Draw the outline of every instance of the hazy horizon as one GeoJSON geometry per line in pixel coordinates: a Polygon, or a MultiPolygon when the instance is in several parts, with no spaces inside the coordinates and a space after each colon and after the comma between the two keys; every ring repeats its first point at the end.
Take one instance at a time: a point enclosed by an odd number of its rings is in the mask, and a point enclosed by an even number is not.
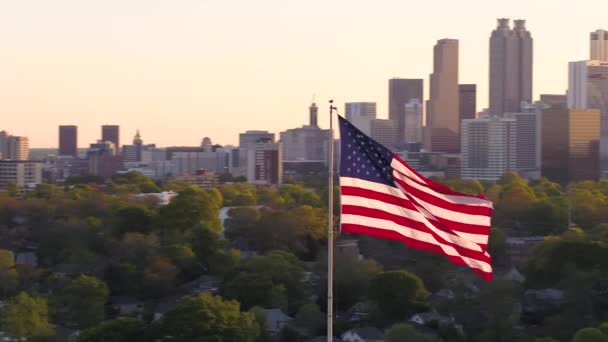
{"type": "Polygon", "coordinates": [[[237,144],[239,132],[247,130],[268,130],[275,133],[307,123],[309,106],[314,93],[319,107],[319,123],[327,128],[327,100],[334,98],[341,112],[345,101],[377,101],[379,118],[387,118],[388,80],[393,77],[425,79],[425,95],[428,99],[428,77],[432,70],[432,48],[438,39],[453,38],[460,41],[460,83],[477,83],[478,111],[487,106],[488,72],[488,40],[498,18],[525,19],[534,40],[534,96],[544,93],[564,93],[567,86],[567,62],[588,59],[589,32],[608,27],[605,17],[608,3],[587,0],[574,3],[517,0],[492,4],[481,0],[421,2],[413,8],[403,1],[328,1],[291,2],[275,0],[255,1],[182,0],[178,3],[159,0],[101,1],[62,0],[47,2],[27,1],[0,1],[0,52],[3,57],[0,63],[0,116],[4,119],[0,129],[15,135],[29,136],[31,147],[57,147],[58,124],[79,125],[79,148],[100,138],[102,124],[121,125],[121,143],[129,143],[139,128],[145,143],[154,143],[159,146],[198,145],[206,135],[219,144],[237,144]]]}

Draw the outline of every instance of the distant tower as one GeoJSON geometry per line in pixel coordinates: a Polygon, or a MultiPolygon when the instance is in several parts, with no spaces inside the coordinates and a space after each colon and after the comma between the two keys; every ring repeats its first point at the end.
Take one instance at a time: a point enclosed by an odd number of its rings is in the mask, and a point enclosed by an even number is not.
{"type": "Polygon", "coordinates": [[[608,61],[608,31],[604,30],[598,30],[590,33],[590,60],[597,60],[608,61]]]}
{"type": "Polygon", "coordinates": [[[58,154],[61,156],[70,156],[77,157],[78,154],[77,149],[77,126],[71,125],[60,125],[59,128],[59,149],[58,154]]]}
{"type": "Polygon", "coordinates": [[[212,146],[212,142],[211,138],[207,137],[204,137],[201,144],[202,147],[210,147],[212,146]]]}
{"type": "Polygon", "coordinates": [[[311,106],[309,108],[309,117],[310,117],[309,121],[310,126],[318,126],[318,107],[317,107],[315,102],[312,102],[311,106]]]}
{"type": "Polygon", "coordinates": [[[489,107],[490,114],[500,116],[508,112],[519,112],[522,101],[532,102],[533,46],[533,40],[530,33],[525,26],[525,20],[515,20],[513,30],[509,26],[509,19],[503,18],[498,20],[498,26],[492,33],[490,39],[489,84],[489,107]]]}
{"type": "Polygon", "coordinates": [[[133,144],[137,146],[141,146],[143,143],[140,133],[138,129],[136,132],[135,138],[134,136],[133,144]]]}
{"type": "Polygon", "coordinates": [[[459,153],[460,141],[459,135],[460,125],[459,100],[458,67],[458,40],[454,39],[443,39],[438,41],[434,48],[434,67],[433,72],[430,76],[430,97],[427,103],[427,128],[425,136],[424,134],[425,146],[429,152],[459,153]]]}
{"type": "Polygon", "coordinates": [[[389,80],[389,119],[395,122],[398,130],[397,135],[397,140],[398,144],[405,142],[405,106],[410,100],[415,99],[423,100],[423,79],[408,79],[394,78],[389,80]]]}
{"type": "Polygon", "coordinates": [[[102,128],[102,142],[108,141],[114,143],[115,146],[118,151],[120,149],[119,138],[119,126],[117,125],[103,125],[102,128]]]}

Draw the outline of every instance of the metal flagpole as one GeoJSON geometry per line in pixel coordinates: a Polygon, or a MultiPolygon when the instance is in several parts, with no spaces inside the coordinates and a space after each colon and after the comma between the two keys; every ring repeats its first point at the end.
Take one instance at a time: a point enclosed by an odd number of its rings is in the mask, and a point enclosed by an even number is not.
{"type": "Polygon", "coordinates": [[[327,254],[328,262],[327,305],[327,342],[333,342],[333,274],[334,268],[333,259],[334,245],[333,236],[333,201],[334,157],[334,144],[333,140],[334,136],[333,127],[333,112],[338,109],[333,106],[333,100],[330,100],[329,114],[330,127],[329,152],[329,170],[328,193],[328,256],[327,254]]]}

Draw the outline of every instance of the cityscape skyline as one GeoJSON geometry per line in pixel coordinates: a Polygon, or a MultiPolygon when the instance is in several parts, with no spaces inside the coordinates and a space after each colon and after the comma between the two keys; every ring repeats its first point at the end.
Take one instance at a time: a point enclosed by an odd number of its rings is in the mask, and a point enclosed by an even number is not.
{"type": "MultiPolygon", "coordinates": [[[[319,110],[319,126],[327,128],[326,99],[335,98],[341,113],[345,102],[367,101],[378,103],[378,119],[388,118],[387,80],[394,77],[426,79],[424,92],[428,100],[428,76],[432,71],[432,47],[437,40],[449,37],[460,41],[459,83],[477,85],[478,111],[488,105],[488,40],[497,18],[525,19],[527,27],[533,33],[535,47],[534,100],[541,94],[563,94],[567,86],[567,62],[589,59],[589,33],[605,27],[600,10],[576,16],[586,6],[574,7],[552,4],[552,20],[546,20],[546,1],[529,4],[523,1],[487,8],[479,0],[471,3],[480,7],[474,18],[450,16],[450,9],[459,5],[445,2],[443,12],[433,16],[433,21],[421,19],[394,22],[406,5],[390,2],[381,7],[339,1],[329,4],[288,5],[272,1],[277,11],[268,22],[258,23],[270,14],[255,9],[256,5],[243,3],[243,12],[231,13],[227,5],[212,1],[187,1],[168,10],[163,3],[135,1],[119,6],[117,2],[92,2],[88,6],[71,1],[59,1],[57,8],[40,4],[34,12],[28,4],[1,4],[1,34],[7,43],[0,51],[6,56],[2,70],[6,82],[1,88],[5,102],[0,115],[12,117],[3,128],[14,134],[31,137],[31,147],[57,147],[57,132],[45,132],[45,126],[79,125],[79,148],[98,138],[98,127],[109,122],[122,126],[120,140],[129,141],[137,129],[160,146],[199,144],[201,137],[210,136],[217,143],[237,145],[238,133],[250,129],[267,129],[276,133],[304,123],[311,96],[315,93],[319,110]],[[228,15],[234,20],[259,24],[247,32],[237,32],[210,15],[228,15]],[[332,17],[332,26],[310,27],[307,14],[315,13],[319,22],[332,17]],[[403,44],[385,44],[377,41],[378,36],[407,38],[403,44]],[[371,11],[384,20],[359,21],[371,11]],[[351,15],[332,16],[337,9],[351,15]],[[554,49],[565,41],[570,49],[554,49]],[[277,25],[285,29],[283,34],[274,33],[277,25]],[[168,24],[154,27],[160,17],[168,24]],[[75,24],[83,32],[71,32],[75,24]],[[291,34],[289,41],[282,39],[284,34],[291,34]],[[109,23],[106,30],[100,29],[102,23],[109,23]],[[581,17],[580,25],[571,17],[581,17]],[[136,19],[130,14],[142,11],[136,19]],[[43,64],[38,54],[46,55],[43,64]],[[39,124],[32,127],[32,118],[39,124]],[[72,15],[83,10],[82,16],[72,15]]],[[[418,10],[425,13],[433,7],[423,3],[418,10]]]]}

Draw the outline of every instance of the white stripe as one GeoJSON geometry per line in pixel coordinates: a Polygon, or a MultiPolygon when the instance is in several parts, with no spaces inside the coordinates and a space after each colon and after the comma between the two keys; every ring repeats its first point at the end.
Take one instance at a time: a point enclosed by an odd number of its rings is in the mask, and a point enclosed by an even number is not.
{"type": "Polygon", "coordinates": [[[390,166],[394,169],[398,170],[401,173],[406,175],[411,178],[416,180],[421,183],[427,184],[426,180],[425,180],[421,178],[404,165],[397,159],[393,157],[390,166]]]}
{"type": "MultiPolygon", "coordinates": [[[[466,224],[471,224],[490,227],[491,218],[487,216],[460,213],[443,209],[433,206],[434,207],[441,210],[435,210],[436,212],[426,205],[422,203],[425,203],[431,206],[431,205],[416,198],[417,201],[425,206],[425,207],[431,214],[448,220],[466,224]]],[[[350,177],[340,177],[340,184],[343,186],[357,187],[382,193],[394,196],[401,199],[409,200],[405,194],[403,193],[401,189],[383,184],[350,177]]]]}
{"type": "Polygon", "coordinates": [[[477,251],[482,251],[478,243],[487,244],[487,235],[483,235],[457,232],[457,235],[446,232],[435,227],[422,213],[403,207],[378,200],[365,197],[346,195],[341,195],[341,204],[348,205],[371,208],[377,209],[387,213],[399,216],[416,221],[424,225],[427,229],[431,230],[436,234],[445,240],[465,248],[477,251]]]}
{"type": "Polygon", "coordinates": [[[444,253],[461,258],[469,267],[479,269],[490,274],[492,271],[492,267],[488,263],[460,255],[455,248],[441,243],[434,238],[431,234],[408,228],[397,224],[397,223],[387,220],[372,218],[364,216],[347,214],[343,214],[341,220],[342,223],[347,224],[355,224],[377,229],[391,230],[409,238],[435,245],[440,246],[444,253]]]}
{"type": "Polygon", "coordinates": [[[411,181],[408,174],[403,172],[395,166],[402,165],[397,159],[393,159],[391,166],[395,170],[399,171],[399,173],[393,173],[393,177],[394,176],[405,182],[409,185],[413,187],[430,195],[434,196],[451,203],[460,205],[479,206],[493,208],[493,205],[491,201],[482,199],[480,198],[464,196],[443,194],[436,191],[418,183],[411,181]]]}

